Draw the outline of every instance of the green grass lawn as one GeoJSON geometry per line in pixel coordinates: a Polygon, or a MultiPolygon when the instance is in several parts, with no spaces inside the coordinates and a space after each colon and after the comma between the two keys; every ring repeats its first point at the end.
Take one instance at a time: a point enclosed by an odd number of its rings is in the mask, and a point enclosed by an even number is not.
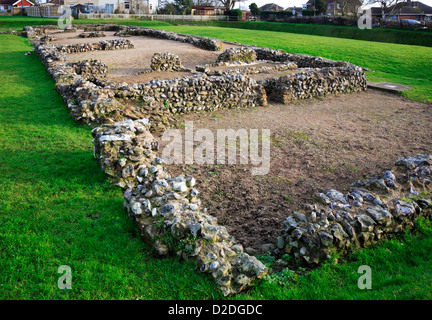
{"type": "MultiPolygon", "coordinates": [[[[149,246],[142,242],[137,229],[129,219],[122,205],[122,195],[119,188],[110,186],[93,157],[90,127],[76,124],[69,116],[66,107],[44,67],[35,55],[23,55],[31,49],[27,39],[9,35],[0,35],[0,256],[0,299],[218,299],[223,298],[211,278],[194,272],[194,266],[174,259],[158,259],[152,256],[149,246]],[[72,269],[72,290],[57,289],[58,269],[59,265],[69,265],[72,269]]],[[[429,221],[420,220],[417,229],[403,236],[364,250],[344,259],[337,265],[328,264],[310,272],[276,274],[259,282],[249,291],[238,295],[233,299],[432,299],[432,256],[432,227],[429,221]],[[372,268],[372,290],[359,290],[357,268],[365,263],[372,268]]],[[[239,32],[238,41],[253,40],[236,29],[232,34],[215,28],[171,28],[178,31],[200,33],[221,32],[220,37],[234,38],[239,32]]],[[[269,46],[277,47],[277,40],[272,36],[255,37],[255,41],[264,44],[267,37],[269,46]]],[[[329,45],[329,55],[344,55],[329,45]]],[[[307,45],[307,36],[303,36],[303,47],[312,51],[311,44],[307,45]]],[[[355,57],[355,44],[345,55],[355,57]]],[[[315,49],[326,54],[323,43],[315,49]]],[[[377,58],[370,54],[367,63],[377,58]]],[[[278,46],[292,46],[285,41],[278,46]]],[[[399,72],[396,64],[392,73],[399,72]]],[[[410,68],[402,64],[399,68],[410,68]]],[[[302,46],[297,43],[297,51],[302,46]]],[[[266,261],[271,266],[272,260],[266,261]]]]}
{"type": "MultiPolygon", "coordinates": [[[[214,21],[204,22],[200,21],[194,23],[198,25],[207,25],[220,27],[272,31],[322,36],[361,40],[373,41],[391,43],[407,44],[411,45],[432,46],[432,32],[429,30],[426,31],[414,30],[378,28],[366,29],[360,29],[356,26],[344,26],[292,23],[259,21],[251,22],[247,21],[243,22],[232,22],[214,21]]],[[[172,22],[176,24],[194,24],[190,22],[172,22]]]]}

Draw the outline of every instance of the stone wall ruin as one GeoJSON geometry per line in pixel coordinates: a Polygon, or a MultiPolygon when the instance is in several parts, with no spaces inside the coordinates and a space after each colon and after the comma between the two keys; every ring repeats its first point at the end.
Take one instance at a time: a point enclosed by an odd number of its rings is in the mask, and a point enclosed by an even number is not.
{"type": "Polygon", "coordinates": [[[225,296],[240,292],[255,279],[264,277],[269,270],[255,257],[248,255],[223,226],[219,225],[216,218],[208,214],[206,209],[201,207],[195,180],[192,176],[171,177],[168,171],[163,165],[163,159],[156,157],[157,143],[149,131],[149,124],[147,119],[129,120],[112,124],[105,124],[92,130],[95,155],[103,170],[111,180],[124,189],[124,205],[129,215],[138,226],[143,239],[152,246],[159,256],[175,255],[180,259],[196,262],[196,269],[203,273],[211,274],[225,296]]]}
{"type": "MultiPolygon", "coordinates": [[[[197,66],[197,73],[190,76],[171,80],[153,80],[146,83],[126,84],[106,80],[108,65],[96,60],[88,60],[71,63],[67,61],[67,54],[90,51],[133,49],[133,44],[128,38],[73,45],[52,45],[46,32],[54,30],[56,26],[24,27],[24,32],[35,46],[35,50],[54,80],[74,119],[82,123],[100,125],[92,131],[95,157],[110,181],[123,189],[126,211],[137,224],[143,237],[160,256],[175,255],[182,259],[195,261],[198,271],[211,274],[225,295],[235,294],[248,286],[251,282],[264,276],[269,271],[258,259],[243,252],[243,248],[235,240],[201,205],[195,179],[190,176],[171,177],[156,153],[158,148],[150,131],[163,130],[175,122],[175,115],[188,112],[209,111],[221,108],[264,106],[270,100],[283,103],[333,93],[358,91],[367,89],[363,69],[350,63],[250,46],[225,50],[212,65],[197,66]],[[283,71],[299,71],[283,76],[256,81],[247,75],[283,71]],[[140,101],[136,107],[123,105],[122,100],[140,101]],[[213,73],[208,69],[214,66],[233,67],[213,73]],[[255,66],[258,62],[274,62],[269,66],[255,66]],[[235,65],[247,66],[239,72],[235,65]]],[[[346,195],[336,190],[314,196],[321,202],[305,206],[304,212],[292,212],[285,222],[284,227],[275,241],[278,249],[275,255],[290,254],[301,262],[316,266],[336,252],[345,254],[399,232],[410,225],[420,216],[430,214],[432,203],[424,194],[430,192],[431,170],[431,156],[422,156],[397,160],[398,170],[386,171],[383,176],[356,183],[346,195]]],[[[209,38],[183,35],[154,29],[111,25],[76,26],[87,32],[115,31],[118,37],[143,35],[190,43],[203,49],[218,51],[222,50],[222,42],[209,38]]],[[[169,55],[159,55],[158,65],[168,64],[168,71],[177,71],[182,61],[169,55]]]]}
{"type": "MultiPolygon", "coordinates": [[[[144,116],[150,120],[152,130],[162,130],[175,123],[174,115],[181,113],[216,110],[222,108],[265,106],[268,100],[287,103],[293,100],[308,98],[334,93],[359,91],[366,89],[366,80],[362,68],[343,61],[335,61],[304,55],[296,55],[260,47],[246,46],[224,50],[212,66],[247,64],[247,67],[241,70],[229,69],[212,73],[207,70],[208,66],[197,66],[197,71],[190,76],[168,80],[153,80],[146,83],[138,83],[130,85],[106,80],[107,68],[102,62],[91,61],[91,72],[79,72],[82,68],[76,68],[67,63],[67,54],[92,51],[134,49],[133,43],[127,39],[106,40],[95,43],[87,43],[67,45],[40,44],[41,38],[47,37],[46,33],[53,30],[53,26],[35,26],[23,28],[27,35],[35,45],[35,50],[56,82],[58,90],[66,102],[75,120],[83,123],[96,124],[127,119],[137,119],[144,116]],[[303,68],[292,74],[262,81],[256,81],[250,78],[251,74],[294,71],[298,68],[303,68]],[[118,101],[125,99],[139,102],[132,106],[126,106],[118,101]],[[274,65],[256,67],[253,63],[271,61],[274,65]]],[[[207,50],[221,50],[222,42],[211,38],[183,35],[156,29],[110,25],[102,25],[86,26],[77,26],[87,32],[115,31],[118,36],[148,36],[189,43],[207,50]]],[[[169,53],[158,53],[151,64],[157,71],[183,71],[180,59],[169,53]]]]}

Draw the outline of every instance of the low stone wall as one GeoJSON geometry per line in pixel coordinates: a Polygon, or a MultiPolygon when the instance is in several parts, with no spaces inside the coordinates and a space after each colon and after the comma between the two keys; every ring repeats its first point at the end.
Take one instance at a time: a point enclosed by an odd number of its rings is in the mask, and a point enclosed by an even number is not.
{"type": "Polygon", "coordinates": [[[57,45],[55,46],[55,50],[69,54],[87,52],[91,51],[118,50],[130,49],[135,48],[133,44],[130,40],[126,39],[115,39],[113,40],[103,40],[96,43],[83,43],[79,44],[57,45]]]}
{"type": "Polygon", "coordinates": [[[277,238],[277,244],[279,252],[292,255],[300,261],[311,265],[315,265],[330,258],[332,254],[345,254],[354,250],[368,246],[380,240],[402,232],[405,228],[413,226],[413,222],[419,217],[425,215],[431,216],[432,210],[432,201],[430,197],[432,174],[432,155],[421,155],[414,157],[401,158],[396,161],[396,167],[380,176],[363,181],[356,181],[347,194],[333,189],[325,193],[316,194],[315,198],[320,201],[313,205],[307,205],[304,212],[293,212],[286,218],[282,235],[277,238]]]}
{"type": "Polygon", "coordinates": [[[124,27],[114,35],[119,36],[147,36],[170,40],[178,41],[192,44],[203,49],[213,51],[218,51],[222,50],[223,46],[221,42],[215,39],[204,37],[194,36],[182,34],[155,29],[140,27],[124,27]]]}
{"type": "Polygon", "coordinates": [[[299,68],[319,68],[340,67],[344,67],[355,66],[350,63],[345,61],[335,61],[328,59],[308,55],[287,53],[280,50],[275,50],[266,48],[258,47],[251,47],[256,53],[258,60],[265,60],[277,62],[292,62],[296,64],[299,68]]]}
{"type": "Polygon", "coordinates": [[[112,31],[118,31],[122,29],[123,29],[123,27],[118,25],[112,24],[94,24],[96,25],[90,24],[86,24],[88,25],[79,25],[80,28],[84,29],[84,32],[93,32],[112,31]]]}
{"type": "Polygon", "coordinates": [[[49,35],[45,35],[40,38],[40,43],[42,44],[46,44],[48,43],[56,40],[55,38],[49,35]]]}
{"type": "MultiPolygon", "coordinates": [[[[128,85],[104,80],[108,69],[103,63],[95,61],[89,61],[78,64],[68,64],[66,54],[99,50],[116,50],[133,48],[132,42],[127,39],[117,39],[84,44],[64,45],[35,45],[36,52],[57,84],[57,89],[65,100],[72,115],[77,121],[90,124],[97,124],[125,119],[137,119],[143,117],[150,118],[152,125],[152,130],[163,130],[171,124],[175,123],[174,114],[235,107],[252,107],[266,104],[266,95],[264,89],[252,79],[239,75],[225,75],[217,77],[208,77],[204,75],[199,75],[171,80],[163,81],[156,80],[141,84],[128,85]],[[127,99],[136,101],[133,106],[119,103],[118,99],[127,99]]],[[[30,26],[26,31],[30,34],[36,33],[43,34],[42,32],[34,32],[30,26]]]]}
{"type": "Polygon", "coordinates": [[[160,102],[164,103],[169,111],[174,114],[201,111],[209,111],[216,110],[220,108],[247,107],[252,107],[266,104],[266,94],[262,86],[258,84],[255,80],[239,74],[230,74],[232,75],[214,76],[203,76],[199,75],[169,80],[153,80],[147,83],[127,85],[106,81],[100,81],[96,83],[100,86],[112,88],[115,92],[115,96],[119,98],[126,98],[135,100],[147,97],[151,97],[160,102]]]}
{"type": "MultiPolygon", "coordinates": [[[[171,115],[204,110],[215,110],[222,107],[250,107],[266,105],[268,99],[285,103],[293,100],[313,97],[331,93],[359,91],[367,89],[363,69],[347,62],[335,61],[303,55],[295,55],[269,49],[249,46],[224,50],[213,66],[228,65],[233,62],[238,63],[247,63],[263,61],[278,62],[273,66],[263,66],[259,67],[249,66],[240,71],[231,70],[217,71],[212,75],[205,67],[196,67],[204,74],[166,81],[153,80],[147,83],[130,85],[103,80],[107,70],[101,65],[101,71],[95,71],[96,63],[92,64],[93,74],[89,72],[81,73],[82,79],[75,77],[72,73],[68,76],[63,72],[74,70],[65,66],[53,66],[52,64],[66,63],[66,54],[100,50],[116,50],[133,48],[132,42],[126,38],[92,43],[68,45],[46,46],[37,45],[35,49],[56,81],[62,80],[58,85],[75,119],[85,123],[100,123],[144,116],[151,120],[152,128],[162,130],[174,121],[171,115]],[[257,82],[245,75],[264,72],[277,72],[291,70],[301,66],[322,67],[273,79],[257,82]],[[145,101],[141,107],[136,102],[132,108],[121,105],[116,99],[131,99],[137,101],[145,101]],[[148,104],[149,99],[158,103],[148,104]],[[161,113],[161,104],[166,109],[161,113]],[[80,93],[74,92],[79,89],[80,93]],[[98,97],[101,93],[103,98],[98,97]]],[[[217,50],[218,41],[208,38],[187,36],[164,31],[146,28],[111,25],[78,26],[92,32],[115,31],[120,35],[142,35],[193,43],[211,50],[217,50]]],[[[153,61],[154,68],[161,70],[180,70],[181,62],[174,56],[163,56],[159,54],[153,61]]],[[[33,27],[26,27],[26,32],[37,39],[47,30],[42,28],[36,32],[33,27]]]]}
{"type": "Polygon", "coordinates": [[[239,61],[242,62],[250,62],[255,61],[257,60],[257,56],[256,51],[248,47],[242,47],[240,48],[230,48],[223,51],[218,57],[216,62],[222,62],[231,63],[239,61]]]}
{"type": "Polygon", "coordinates": [[[104,37],[106,36],[104,32],[98,31],[94,31],[96,32],[84,32],[78,35],[78,37],[83,38],[91,38],[104,37]]]}
{"type": "Polygon", "coordinates": [[[183,67],[179,57],[177,55],[167,52],[169,53],[163,53],[159,52],[154,54],[151,60],[151,69],[154,71],[180,71],[184,70],[184,67],[183,67]]]}
{"type": "Polygon", "coordinates": [[[87,79],[94,81],[99,78],[105,78],[108,73],[108,66],[105,64],[97,60],[83,60],[67,64],[67,66],[71,66],[74,68],[74,72],[78,75],[80,75],[87,79]]]}
{"type": "Polygon", "coordinates": [[[265,276],[268,270],[258,259],[243,252],[243,249],[227,231],[225,227],[218,225],[216,218],[207,214],[207,210],[201,208],[195,179],[191,176],[180,176],[171,178],[161,159],[156,156],[157,144],[149,130],[149,125],[147,119],[135,120],[102,125],[92,131],[95,157],[108,177],[124,188],[128,187],[124,192],[124,205],[129,215],[137,224],[145,241],[152,245],[156,252],[162,256],[175,254],[182,259],[196,262],[196,268],[201,272],[211,274],[225,296],[240,292],[254,280],[265,276]]]}
{"type": "Polygon", "coordinates": [[[276,78],[267,79],[261,82],[265,89],[268,95],[268,99],[274,101],[282,103],[288,103],[300,99],[306,99],[330,94],[345,93],[366,90],[367,84],[363,70],[359,67],[356,66],[327,68],[329,67],[291,74],[276,78]]]}

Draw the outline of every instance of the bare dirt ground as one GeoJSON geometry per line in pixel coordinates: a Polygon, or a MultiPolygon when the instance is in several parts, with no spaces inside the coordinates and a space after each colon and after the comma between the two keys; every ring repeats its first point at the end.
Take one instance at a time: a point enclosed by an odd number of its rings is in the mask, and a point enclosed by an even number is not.
{"type": "MultiPolygon", "coordinates": [[[[135,48],[131,49],[114,51],[96,51],[69,55],[67,59],[71,62],[89,59],[98,59],[109,66],[108,80],[131,83],[146,82],[155,79],[165,80],[192,74],[189,72],[164,72],[137,74],[150,68],[150,62],[154,53],[159,52],[169,52],[178,55],[184,67],[188,69],[195,70],[196,65],[203,65],[215,62],[221,52],[210,51],[199,48],[191,44],[171,40],[167,40],[141,36],[126,37],[134,44],[135,48]]],[[[105,40],[119,39],[120,37],[114,36],[114,32],[104,32],[107,37],[93,38],[78,38],[78,35],[84,31],[80,30],[75,33],[51,33],[57,39],[51,44],[66,44],[93,43],[105,40]]],[[[224,49],[235,47],[234,45],[224,44],[224,49]]]]}
{"type": "MultiPolygon", "coordinates": [[[[432,105],[406,100],[397,96],[373,90],[360,93],[346,94],[296,102],[289,105],[273,104],[261,108],[221,110],[211,113],[190,114],[183,116],[180,122],[193,121],[194,129],[207,128],[212,130],[216,136],[216,129],[271,129],[271,154],[270,170],[268,174],[259,176],[251,176],[251,165],[197,165],[168,165],[171,175],[192,174],[197,180],[197,188],[204,206],[208,208],[210,214],[216,216],[220,224],[225,225],[238,241],[245,246],[259,249],[262,244],[273,242],[282,228],[284,220],[290,211],[300,209],[303,203],[313,203],[311,197],[315,193],[334,188],[343,192],[348,190],[350,184],[356,180],[372,176],[392,167],[398,157],[432,152],[432,105]]],[[[159,136],[161,151],[168,142],[163,142],[159,136]]],[[[180,130],[184,133],[181,125],[180,130]]]]}

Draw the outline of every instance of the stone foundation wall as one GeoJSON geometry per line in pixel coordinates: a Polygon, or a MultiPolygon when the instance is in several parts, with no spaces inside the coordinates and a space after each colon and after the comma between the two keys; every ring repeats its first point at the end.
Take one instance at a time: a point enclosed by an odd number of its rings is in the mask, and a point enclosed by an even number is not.
{"type": "Polygon", "coordinates": [[[130,119],[149,118],[152,124],[152,130],[163,130],[175,121],[172,114],[214,110],[220,108],[243,107],[252,107],[266,104],[266,95],[264,89],[252,79],[239,75],[225,75],[217,77],[210,77],[197,75],[189,77],[163,81],[155,80],[141,84],[127,85],[104,80],[107,73],[107,65],[94,60],[77,63],[68,63],[66,54],[99,50],[116,50],[133,48],[132,42],[127,39],[101,41],[94,43],[67,45],[36,45],[35,50],[50,74],[56,82],[58,90],[65,100],[72,115],[76,120],[83,123],[94,124],[130,119]],[[121,104],[117,99],[129,99],[137,102],[133,106],[121,104]]]}
{"type": "MultiPolygon", "coordinates": [[[[101,123],[129,118],[134,119],[144,116],[151,120],[152,128],[162,130],[174,122],[173,114],[190,112],[215,110],[219,108],[266,106],[268,96],[270,100],[286,103],[293,100],[313,97],[333,93],[358,91],[366,89],[366,80],[362,68],[349,63],[302,55],[295,55],[269,49],[249,46],[225,50],[213,65],[225,65],[231,63],[234,58],[237,63],[253,62],[262,59],[280,63],[271,67],[256,67],[252,65],[241,71],[228,70],[217,72],[212,75],[203,67],[203,74],[172,80],[153,80],[149,82],[130,85],[108,81],[104,79],[107,71],[105,66],[101,63],[92,62],[91,68],[87,63],[88,71],[84,72],[74,66],[60,64],[67,64],[66,54],[99,50],[116,50],[133,48],[133,43],[127,39],[118,39],[94,43],[67,45],[36,45],[36,51],[53,77],[58,83],[58,88],[76,120],[86,123],[101,123]],[[247,74],[292,70],[305,65],[322,67],[260,82],[250,79],[247,74]],[[117,99],[134,100],[133,106],[123,106],[117,99]]],[[[209,38],[191,37],[154,29],[108,25],[80,27],[92,32],[101,32],[107,30],[114,30],[121,35],[144,35],[179,41],[210,44],[210,50],[216,49],[217,41],[209,38]]],[[[153,65],[157,69],[178,70],[182,64],[175,56],[163,57],[159,56],[160,60],[155,57],[153,65]]],[[[47,30],[42,28],[36,32],[33,27],[26,27],[26,32],[37,40],[47,30]]]]}
{"type": "Polygon", "coordinates": [[[71,66],[74,68],[74,72],[78,75],[80,75],[87,79],[91,80],[95,80],[99,78],[105,78],[108,73],[108,66],[98,60],[82,60],[80,61],[71,63],[67,63],[67,66],[71,66]]]}
{"type": "Polygon", "coordinates": [[[284,52],[281,50],[275,50],[266,48],[258,47],[251,47],[256,53],[258,60],[265,60],[279,62],[293,62],[300,68],[320,68],[339,67],[343,67],[354,66],[350,63],[345,61],[335,61],[318,57],[301,54],[293,54],[284,52]]]}
{"type": "Polygon", "coordinates": [[[432,212],[432,201],[430,197],[432,174],[432,155],[420,155],[415,157],[401,158],[397,160],[393,169],[385,172],[381,175],[364,181],[358,181],[354,183],[348,193],[344,194],[337,190],[332,189],[325,193],[316,194],[317,203],[313,205],[305,205],[304,212],[293,212],[286,219],[284,223],[285,227],[277,239],[277,246],[281,254],[290,254],[300,261],[311,265],[315,265],[330,258],[332,254],[344,254],[370,245],[378,241],[400,233],[408,227],[412,227],[415,220],[421,216],[430,216],[432,212]]]}
{"type": "Polygon", "coordinates": [[[223,47],[221,42],[211,38],[205,37],[194,36],[183,34],[148,28],[140,27],[134,27],[123,27],[114,35],[123,37],[126,36],[146,36],[189,43],[206,50],[215,51],[221,51],[223,47]]]}
{"type": "Polygon", "coordinates": [[[184,67],[183,67],[179,57],[177,55],[169,53],[170,52],[164,53],[159,52],[154,54],[151,60],[151,69],[154,71],[180,71],[184,70],[184,67]]]}
{"type": "Polygon", "coordinates": [[[211,274],[225,296],[235,294],[247,287],[254,280],[265,276],[269,270],[255,257],[244,253],[243,249],[227,231],[225,227],[218,225],[216,218],[208,214],[206,209],[202,209],[195,179],[191,176],[180,176],[172,178],[163,164],[163,159],[156,157],[157,144],[149,130],[149,125],[146,119],[102,125],[92,131],[95,158],[100,164],[102,169],[112,181],[124,188],[125,207],[129,215],[136,223],[140,229],[142,238],[152,246],[160,256],[175,255],[181,259],[196,262],[196,269],[201,272],[211,274]]]}
{"type": "Polygon", "coordinates": [[[56,45],[55,48],[56,51],[65,53],[69,54],[87,52],[91,51],[108,50],[117,50],[130,49],[135,48],[133,44],[130,40],[126,39],[115,39],[113,40],[103,40],[99,42],[95,43],[84,43],[78,44],[60,45],[56,45]]]}
{"type": "Polygon", "coordinates": [[[230,48],[223,51],[218,57],[216,62],[224,62],[231,63],[239,61],[242,62],[252,62],[257,60],[257,56],[256,51],[248,47],[243,47],[239,48],[230,48]]]}
{"type": "Polygon", "coordinates": [[[332,94],[354,92],[366,90],[367,84],[363,70],[359,67],[353,66],[347,67],[327,67],[319,69],[301,72],[280,77],[268,79],[261,82],[265,89],[268,95],[268,99],[274,101],[282,103],[288,103],[300,99],[305,99],[332,94]]]}
{"type": "Polygon", "coordinates": [[[78,37],[83,38],[89,38],[104,37],[106,36],[104,32],[100,31],[96,31],[92,32],[84,32],[78,35],[78,37]]]}

